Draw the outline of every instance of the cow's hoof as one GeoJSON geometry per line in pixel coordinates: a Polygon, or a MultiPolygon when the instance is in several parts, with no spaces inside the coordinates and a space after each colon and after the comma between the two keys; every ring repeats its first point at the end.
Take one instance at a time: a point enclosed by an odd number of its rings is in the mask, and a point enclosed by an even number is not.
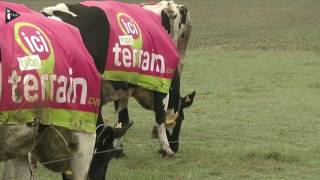
{"type": "Polygon", "coordinates": [[[164,157],[169,157],[170,158],[174,156],[174,153],[172,151],[168,153],[168,152],[163,149],[159,149],[158,153],[162,155],[164,157]]]}
{"type": "Polygon", "coordinates": [[[155,138],[158,139],[159,138],[158,133],[158,131],[157,126],[153,126],[152,133],[151,134],[151,138],[155,138]]]}
{"type": "Polygon", "coordinates": [[[115,156],[116,159],[121,159],[125,157],[126,157],[126,155],[123,150],[120,150],[116,151],[114,156],[115,156]]]}

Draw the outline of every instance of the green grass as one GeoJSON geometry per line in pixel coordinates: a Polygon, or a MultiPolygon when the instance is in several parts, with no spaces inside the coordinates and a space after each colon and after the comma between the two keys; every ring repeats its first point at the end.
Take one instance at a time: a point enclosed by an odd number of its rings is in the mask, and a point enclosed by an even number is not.
{"type": "MultiPolygon", "coordinates": [[[[320,16],[317,16],[320,6],[320,0],[203,0],[184,0],[179,2],[186,4],[191,12],[193,24],[193,31],[190,43],[187,59],[182,78],[183,95],[197,89],[197,95],[193,106],[185,112],[186,118],[183,125],[180,152],[172,159],[163,158],[157,153],[159,141],[150,139],[151,128],[154,123],[152,112],[143,109],[132,100],[130,106],[130,116],[135,123],[124,139],[127,157],[121,160],[112,160],[108,173],[109,179],[140,179],[150,180],[171,179],[175,180],[194,179],[250,179],[254,180],[267,179],[312,179],[316,180],[320,179],[320,101],[320,56],[319,52],[320,38],[320,16]]],[[[38,179],[45,180],[57,180],[59,176],[41,168],[37,173],[38,179]]],[[[33,9],[38,9],[45,4],[54,4],[58,1],[47,2],[33,0],[28,2],[33,9]]],[[[113,108],[110,104],[107,108],[108,123],[113,124],[116,117],[113,112],[113,108]]]]}
{"type": "Polygon", "coordinates": [[[142,116],[138,114],[134,115],[137,122],[127,137],[127,143],[129,147],[128,156],[125,160],[112,160],[109,176],[113,179],[262,179],[310,179],[319,179],[320,162],[319,157],[319,144],[320,127],[318,123],[320,118],[318,98],[320,94],[317,77],[320,77],[318,55],[309,52],[251,51],[244,51],[226,52],[222,50],[213,51],[203,50],[189,52],[190,61],[184,70],[183,78],[184,92],[188,92],[194,89],[198,90],[198,96],[193,107],[187,112],[182,134],[182,143],[181,150],[175,159],[164,160],[155,153],[157,142],[150,143],[144,134],[149,135],[150,125],[137,118],[142,116]],[[138,127],[146,127],[142,135],[138,127]]]}

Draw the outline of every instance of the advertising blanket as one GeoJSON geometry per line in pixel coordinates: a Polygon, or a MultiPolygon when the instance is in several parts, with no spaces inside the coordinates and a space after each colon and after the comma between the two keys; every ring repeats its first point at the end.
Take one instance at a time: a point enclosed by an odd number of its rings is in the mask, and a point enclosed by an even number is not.
{"type": "Polygon", "coordinates": [[[95,66],[92,58],[83,44],[80,33],[76,28],[68,24],[47,18],[39,13],[33,11],[22,5],[4,2],[0,2],[0,49],[1,55],[0,88],[0,124],[15,124],[32,122],[36,121],[42,124],[47,124],[65,127],[74,130],[88,132],[95,132],[95,126],[100,104],[100,75],[95,66]]]}
{"type": "Polygon", "coordinates": [[[81,3],[84,5],[98,7],[104,11],[108,19],[110,26],[110,33],[107,52],[108,51],[107,61],[104,74],[104,79],[118,81],[123,81],[138,85],[148,89],[164,93],[168,93],[174,73],[179,61],[179,54],[176,46],[161,24],[161,17],[158,15],[135,4],[130,4],[113,1],[87,1],[81,3]]]}

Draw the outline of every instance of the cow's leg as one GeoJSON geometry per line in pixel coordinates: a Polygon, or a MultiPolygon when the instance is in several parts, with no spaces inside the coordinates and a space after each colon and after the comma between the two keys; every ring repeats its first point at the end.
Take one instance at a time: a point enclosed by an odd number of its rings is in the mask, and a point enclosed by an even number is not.
{"type": "Polygon", "coordinates": [[[30,180],[34,180],[32,169],[30,168],[28,156],[27,155],[25,156],[17,157],[17,158],[9,160],[4,163],[4,170],[3,179],[1,180],[26,180],[26,179],[30,180]]]}
{"type": "Polygon", "coordinates": [[[166,133],[165,123],[167,110],[168,106],[169,96],[169,94],[162,93],[158,92],[154,92],[154,103],[155,117],[157,125],[159,138],[160,143],[161,147],[161,151],[162,149],[166,154],[170,156],[174,154],[174,153],[170,148],[168,140],[166,133]]]}
{"type": "Polygon", "coordinates": [[[73,134],[77,137],[79,142],[78,147],[76,151],[73,155],[73,159],[71,161],[71,169],[73,176],[73,180],[86,180],[91,160],[93,156],[94,147],[96,135],[87,133],[86,133],[77,132],[73,134]]]}
{"type": "Polygon", "coordinates": [[[128,99],[122,99],[120,100],[115,102],[115,106],[117,111],[118,117],[118,123],[122,123],[122,125],[127,126],[129,123],[128,105],[128,99]]]}
{"type": "MultiPolygon", "coordinates": [[[[122,100],[115,101],[115,106],[118,116],[118,125],[120,122],[123,126],[127,126],[129,123],[128,102],[128,99],[120,99],[122,100]]],[[[116,158],[120,158],[125,156],[125,154],[123,151],[123,146],[121,141],[121,137],[114,139],[114,148],[118,149],[120,150],[116,152],[115,156],[116,158]]]]}
{"type": "MultiPolygon", "coordinates": [[[[101,112],[102,107],[100,107],[100,108],[97,121],[96,126],[96,131],[97,137],[95,137],[98,138],[98,135],[101,133],[105,126],[104,125],[104,121],[102,115],[102,110],[101,112]]],[[[62,179],[65,180],[71,180],[73,179],[72,172],[70,171],[66,171],[68,172],[63,172],[62,175],[62,179]]],[[[95,149],[97,146],[97,139],[96,139],[95,144],[95,149]]]]}
{"type": "MultiPolygon", "coordinates": [[[[179,111],[180,103],[180,76],[177,70],[176,70],[173,78],[172,81],[169,92],[169,100],[167,105],[166,116],[166,120],[173,121],[174,123],[177,117],[178,119],[179,114],[177,112],[179,111]]],[[[154,125],[152,132],[152,138],[156,138],[160,135],[157,134],[158,131],[156,130],[159,129],[155,126],[154,125]]],[[[156,110],[156,107],[155,108],[156,110]]]]}
{"type": "MultiPolygon", "coordinates": [[[[174,107],[169,104],[171,103],[169,103],[166,115],[167,117],[165,118],[170,119],[174,118],[175,114],[174,109],[174,107]]],[[[152,129],[151,136],[151,138],[159,138],[158,130],[158,126],[156,125],[154,125],[152,129]]],[[[170,97],[171,99],[171,96],[170,97]]]]}

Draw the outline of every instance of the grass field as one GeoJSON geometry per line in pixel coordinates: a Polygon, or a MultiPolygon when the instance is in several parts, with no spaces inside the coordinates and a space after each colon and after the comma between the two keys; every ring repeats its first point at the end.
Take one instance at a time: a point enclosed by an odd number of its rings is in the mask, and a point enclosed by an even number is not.
{"type": "MultiPolygon", "coordinates": [[[[176,0],[190,7],[193,23],[193,31],[190,43],[187,59],[182,78],[183,94],[196,90],[197,94],[194,105],[186,111],[186,118],[183,125],[180,152],[172,159],[163,158],[157,153],[159,141],[150,139],[151,128],[154,123],[152,112],[143,109],[132,100],[130,107],[130,116],[135,123],[124,139],[127,157],[120,160],[112,160],[108,173],[108,179],[120,179],[159,180],[170,179],[175,180],[194,179],[250,179],[254,180],[267,179],[283,179],[292,180],[311,179],[316,180],[320,179],[320,28],[320,16],[317,16],[320,8],[320,0],[270,0],[266,1],[256,0],[176,0]]],[[[57,180],[60,176],[41,168],[36,172],[39,180],[57,180]]],[[[38,9],[42,6],[55,4],[57,1],[28,0],[27,4],[34,9],[38,9]]],[[[114,123],[115,117],[112,106],[107,106],[107,122],[114,123]]]]}

